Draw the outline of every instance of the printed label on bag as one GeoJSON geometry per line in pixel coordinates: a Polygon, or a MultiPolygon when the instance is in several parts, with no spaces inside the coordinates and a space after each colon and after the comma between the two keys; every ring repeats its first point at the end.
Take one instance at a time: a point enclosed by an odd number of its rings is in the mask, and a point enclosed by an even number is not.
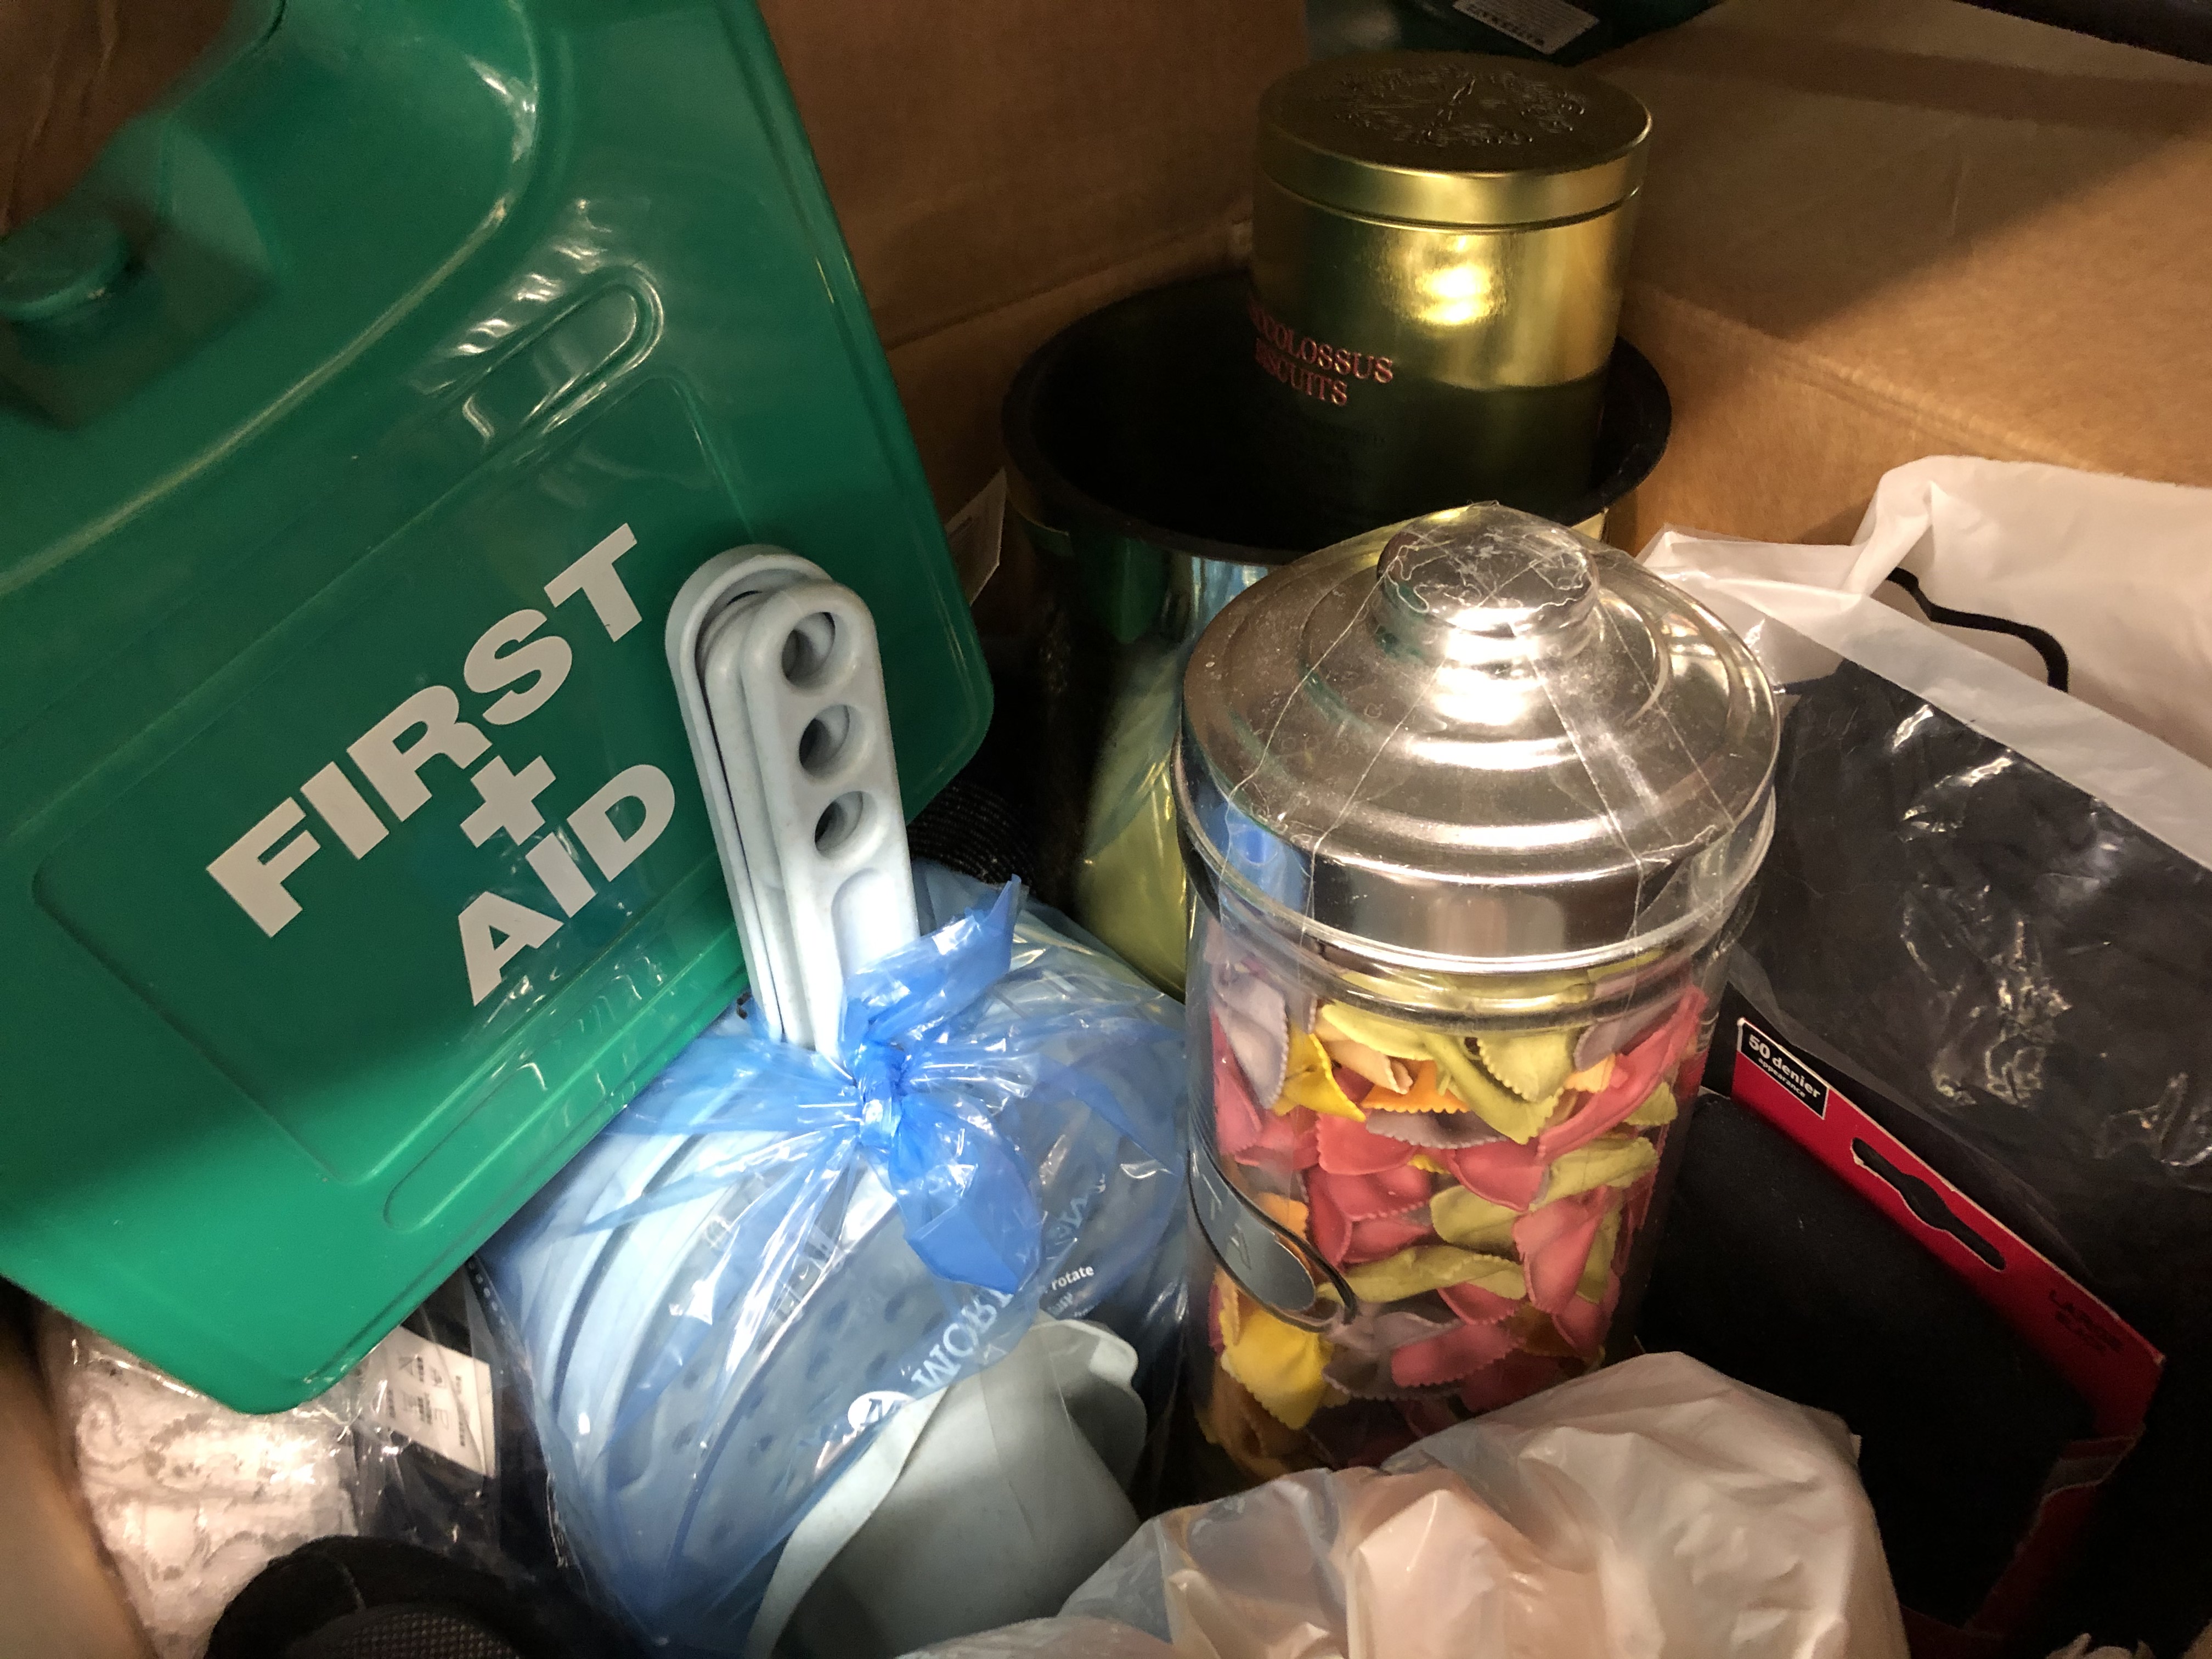
{"type": "Polygon", "coordinates": [[[1548,56],[1555,53],[1595,24],[1598,18],[1565,0],[1454,0],[1454,9],[1548,56]]]}
{"type": "Polygon", "coordinates": [[[493,1439],[490,1370],[487,1364],[400,1328],[390,1333],[368,1360],[368,1419],[487,1479],[497,1472],[493,1439]]]}
{"type": "Polygon", "coordinates": [[[1825,1115],[1828,1085],[1800,1060],[1747,1020],[1739,1020],[1739,1052],[1817,1115],[1825,1115]]]}

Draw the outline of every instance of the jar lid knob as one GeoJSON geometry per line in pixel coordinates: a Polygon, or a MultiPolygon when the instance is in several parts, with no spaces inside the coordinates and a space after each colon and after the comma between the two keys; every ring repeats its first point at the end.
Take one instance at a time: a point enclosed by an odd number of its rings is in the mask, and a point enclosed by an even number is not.
{"type": "Polygon", "coordinates": [[[1437,629],[1487,637],[1526,639],[1568,630],[1591,613],[1598,586],[1582,538],[1559,526],[1485,504],[1431,515],[1409,524],[1389,540],[1380,558],[1381,598],[1395,631],[1419,636],[1437,629]]]}

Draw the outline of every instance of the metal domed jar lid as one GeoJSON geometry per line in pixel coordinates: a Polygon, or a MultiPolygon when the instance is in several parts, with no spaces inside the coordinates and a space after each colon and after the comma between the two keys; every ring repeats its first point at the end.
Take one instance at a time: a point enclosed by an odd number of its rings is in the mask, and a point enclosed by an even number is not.
{"type": "Polygon", "coordinates": [[[1186,675],[1186,727],[1176,774],[1182,812],[1200,872],[1281,930],[1368,961],[1453,973],[1570,971],[1653,955],[1711,935],[1757,868],[1771,832],[1771,780],[1778,737],[1772,690],[1747,646],[1711,614],[1624,555],[1530,514],[1487,504],[1433,514],[1318,552],[1273,574],[1226,607],[1199,641],[1186,675]]]}

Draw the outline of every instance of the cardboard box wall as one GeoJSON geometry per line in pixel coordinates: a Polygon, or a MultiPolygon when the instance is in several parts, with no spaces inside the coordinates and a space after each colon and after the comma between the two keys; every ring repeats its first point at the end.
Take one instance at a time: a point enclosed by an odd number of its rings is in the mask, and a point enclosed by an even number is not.
{"type": "Polygon", "coordinates": [[[1609,535],[1632,550],[1668,522],[1768,540],[1847,541],[1882,471],[1931,453],[2036,460],[2185,483],[2212,484],[2212,69],[1941,0],[1729,0],[1702,17],[1600,60],[1595,67],[1640,96],[1654,112],[1652,154],[1621,328],[1660,368],[1675,403],[1669,453],[1609,535]]]}
{"type": "Polygon", "coordinates": [[[0,1284],[0,1659],[151,1659],[152,1650],[108,1567],[78,1492],[65,1439],[54,1421],[33,1355],[27,1306],[10,1287],[0,1284]]]}
{"type": "Polygon", "coordinates": [[[59,201],[118,128],[158,98],[216,36],[231,10],[231,0],[0,0],[0,236],[59,201]]]}
{"type": "Polygon", "coordinates": [[[980,488],[999,465],[998,406],[1022,359],[1061,326],[1115,297],[1240,258],[1237,227],[1249,219],[1254,112],[1265,84],[1304,59],[1302,0],[970,0],[955,8],[910,0],[763,0],[763,6],[842,225],[942,509],[948,514],[980,488]]]}

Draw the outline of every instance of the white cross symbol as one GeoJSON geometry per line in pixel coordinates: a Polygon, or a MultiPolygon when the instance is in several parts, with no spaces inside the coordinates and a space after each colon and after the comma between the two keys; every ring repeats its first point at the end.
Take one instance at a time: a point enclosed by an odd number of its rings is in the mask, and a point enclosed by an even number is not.
{"type": "Polygon", "coordinates": [[[470,777],[481,796],[483,803],[462,821],[461,828],[471,844],[481,847],[495,832],[503,830],[518,848],[544,825],[544,819],[535,805],[535,798],[556,780],[542,757],[529,762],[519,775],[510,771],[504,761],[495,756],[470,777]]]}

